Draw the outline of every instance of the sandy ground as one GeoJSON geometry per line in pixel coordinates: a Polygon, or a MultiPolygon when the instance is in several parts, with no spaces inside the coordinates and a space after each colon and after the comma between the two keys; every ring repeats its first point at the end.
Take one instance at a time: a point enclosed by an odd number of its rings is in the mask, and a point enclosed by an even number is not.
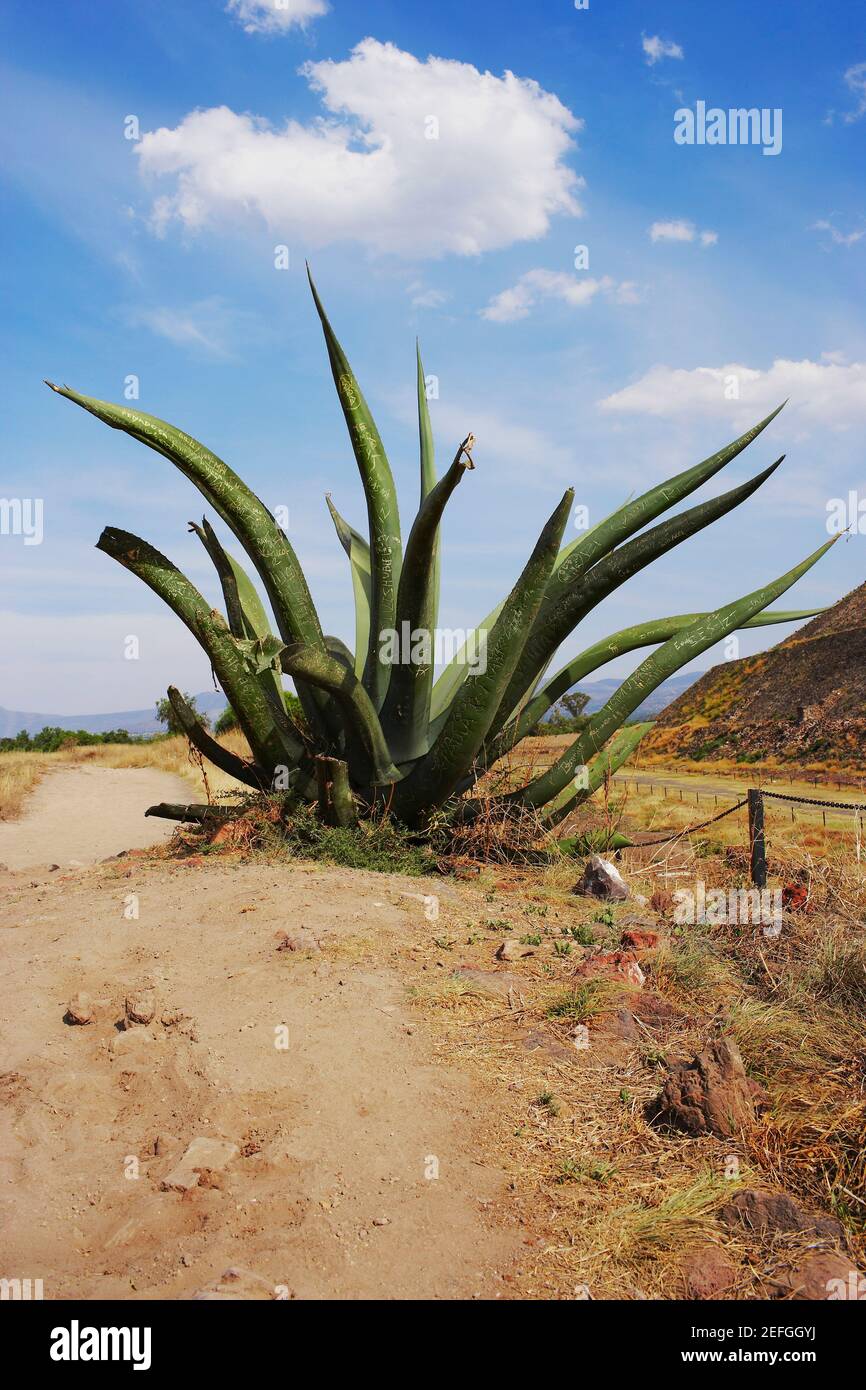
{"type": "MultiPolygon", "coordinates": [[[[431,1061],[435,1050],[397,968],[388,968],[389,950],[424,926],[417,881],[348,871],[214,863],[147,862],[135,856],[92,868],[0,873],[0,1213],[3,1277],[42,1278],[45,1298],[190,1298],[232,1265],[254,1271],[272,1296],[322,1299],[496,1297],[520,1247],[499,1167],[481,1161],[493,1116],[467,1072],[431,1061]],[[221,1138],[239,1149],[222,1172],[206,1172],[186,1194],[161,1187],[193,1138],[221,1138]],[[120,1031],[127,995],[150,987],[157,1008],[151,1025],[120,1031]],[[83,1027],[64,1022],[67,1000],[81,989],[92,997],[96,1019],[83,1027]],[[297,950],[278,950],[278,931],[303,934],[297,950]]],[[[16,830],[15,857],[42,861],[118,850],[124,824],[156,786],[156,776],[86,769],[73,776],[92,796],[86,816],[77,801],[66,840],[54,835],[43,812],[45,796],[66,774],[46,779],[16,830]]]]}
{"type": "Polygon", "coordinates": [[[48,773],[28,798],[23,816],[18,820],[0,823],[0,863],[11,869],[54,863],[65,868],[95,863],[124,849],[144,847],[166,841],[176,828],[173,823],[143,816],[149,806],[160,801],[186,802],[192,799],[189,785],[167,773],[145,768],[116,769],[96,767],[62,767],[48,773]]]}

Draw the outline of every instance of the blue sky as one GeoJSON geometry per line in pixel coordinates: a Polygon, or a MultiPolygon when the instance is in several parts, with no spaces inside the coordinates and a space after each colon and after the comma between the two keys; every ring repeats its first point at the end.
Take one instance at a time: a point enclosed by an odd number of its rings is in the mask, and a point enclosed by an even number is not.
{"type": "MultiPolygon", "coordinates": [[[[289,507],[289,533],[308,574],[326,631],[352,639],[351,585],[322,494],[360,527],[364,503],[303,272],[305,257],[380,425],[398,484],[407,535],[417,495],[414,336],[440,389],[431,407],[440,465],[472,429],[477,466],[448,507],[441,625],[464,629],[480,619],[510,587],[553,505],[570,482],[594,522],[627,496],[712,452],[789,396],[784,414],[706,493],[726,489],[786,452],[786,464],[748,505],[623,587],[570,640],[565,655],[638,618],[717,606],[783,571],[827,538],[827,503],[854,490],[865,498],[866,330],[863,313],[866,254],[866,37],[849,4],[589,3],[415,5],[325,0],[147,0],[38,5],[8,0],[1,15],[4,430],[0,497],[44,499],[43,543],[0,534],[0,634],[6,654],[0,705],[79,714],[148,705],[173,681],[191,691],[209,687],[208,663],[190,636],[144,587],[92,548],[105,523],[131,529],[160,547],[217,602],[208,560],[185,523],[202,515],[201,497],[162,459],[47,393],[44,376],[105,399],[122,400],[127,376],[139,377],[140,407],[184,427],[233,464],[270,505],[289,507]],[[674,112],[697,104],[782,110],[782,147],[676,145],[674,112]],[[139,636],[140,659],[124,660],[124,637],[139,636]],[[274,246],[289,247],[290,269],[275,269],[274,246]],[[575,269],[575,246],[588,248],[588,266],[575,269]]],[[[790,606],[829,603],[863,581],[864,535],[853,533],[790,594],[790,606]]],[[[782,628],[742,636],[741,655],[780,639],[782,628]]],[[[599,674],[625,674],[634,658],[599,674]]]]}

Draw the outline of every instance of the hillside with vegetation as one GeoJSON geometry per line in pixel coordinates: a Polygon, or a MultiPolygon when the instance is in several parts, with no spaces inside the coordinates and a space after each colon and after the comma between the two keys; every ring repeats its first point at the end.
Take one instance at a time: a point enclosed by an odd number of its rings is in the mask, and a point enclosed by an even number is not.
{"type": "Polygon", "coordinates": [[[720,664],[706,673],[662,712],[654,729],[645,739],[641,750],[653,757],[752,762],[771,760],[813,765],[844,765],[854,768],[866,767],[866,583],[766,653],[720,664]]]}

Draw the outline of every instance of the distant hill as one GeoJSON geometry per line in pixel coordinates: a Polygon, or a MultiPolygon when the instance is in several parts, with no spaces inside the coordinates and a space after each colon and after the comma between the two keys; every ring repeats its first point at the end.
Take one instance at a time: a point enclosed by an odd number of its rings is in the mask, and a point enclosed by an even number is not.
{"type": "Polygon", "coordinates": [[[718,665],[705,674],[662,712],[655,727],[640,746],[642,754],[706,759],[775,760],[813,764],[839,763],[852,767],[866,767],[866,583],[766,653],[718,665]]]}
{"type": "MultiPolygon", "coordinates": [[[[110,730],[125,729],[131,734],[142,735],[164,732],[164,726],[156,720],[155,703],[151,708],[94,715],[63,715],[10,711],[0,707],[0,737],[13,737],[23,730],[33,736],[45,726],[67,730],[83,730],[93,733],[104,733],[110,730]]],[[[226,706],[226,699],[222,694],[211,690],[195,696],[197,707],[212,717],[218,716],[226,706]]]]}
{"type": "MultiPolygon", "coordinates": [[[[704,675],[701,671],[675,675],[664,682],[638,707],[630,717],[634,720],[644,720],[656,718],[662,710],[704,675]]],[[[586,707],[586,712],[591,714],[600,709],[622,684],[624,678],[608,678],[596,681],[584,681],[579,683],[578,690],[589,695],[590,699],[586,707]]]]}

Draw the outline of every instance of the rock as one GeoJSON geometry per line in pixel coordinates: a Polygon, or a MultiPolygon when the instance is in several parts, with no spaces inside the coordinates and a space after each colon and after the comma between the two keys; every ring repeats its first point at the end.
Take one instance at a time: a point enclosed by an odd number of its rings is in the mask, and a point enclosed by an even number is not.
{"type": "Polygon", "coordinates": [[[502,943],[496,952],[496,959],[511,961],[534,955],[539,948],[534,945],[522,943],[514,940],[507,940],[502,943]]]}
{"type": "Polygon", "coordinates": [[[125,1003],[125,1017],[127,1025],[131,1024],[148,1025],[154,1018],[156,1011],[156,1003],[154,991],[149,988],[144,988],[127,996],[125,1003]]]}
{"type": "Polygon", "coordinates": [[[669,916],[673,911],[674,905],[674,901],[672,893],[665,889],[656,889],[651,896],[649,902],[650,907],[660,916],[669,916]]]}
{"type": "Polygon", "coordinates": [[[768,1282],[767,1291],[771,1298],[789,1298],[795,1301],[834,1301],[850,1299],[863,1299],[866,1295],[866,1277],[854,1267],[850,1259],[836,1252],[825,1251],[811,1254],[796,1268],[776,1276],[768,1282]]]}
{"type": "Polygon", "coordinates": [[[736,1278],[736,1268],[722,1250],[714,1245],[687,1255],[681,1265],[685,1284],[686,1298],[694,1300],[709,1300],[717,1298],[731,1288],[736,1278]]]}
{"type": "Polygon", "coordinates": [[[583,896],[592,896],[610,901],[623,901],[629,897],[629,889],[614,864],[594,853],[585,865],[582,877],[571,892],[583,896]]]}
{"type": "Polygon", "coordinates": [[[256,1301],[275,1300],[278,1296],[277,1288],[267,1280],[251,1271],[237,1266],[233,1266],[224,1271],[220,1277],[191,1296],[194,1301],[213,1301],[222,1300],[245,1301],[256,1301]]]}
{"type": "Polygon", "coordinates": [[[743,1228],[760,1233],[802,1232],[840,1240],[844,1234],[842,1224],[830,1216],[811,1216],[790,1194],[750,1189],[738,1191],[718,1212],[718,1222],[729,1228],[743,1228]]]}
{"type": "Polygon", "coordinates": [[[634,952],[621,950],[611,951],[597,950],[589,956],[574,970],[574,978],[589,979],[600,977],[623,980],[636,988],[642,988],[646,980],[634,952]]]}
{"type": "Polygon", "coordinates": [[[812,905],[809,901],[809,893],[807,888],[804,884],[789,883],[782,886],[781,899],[783,909],[791,912],[802,911],[808,912],[812,910],[812,905]]]}
{"type": "Polygon", "coordinates": [[[454,973],[454,978],[467,984],[470,992],[497,998],[507,998],[510,992],[519,990],[525,980],[512,972],[483,970],[468,966],[460,966],[454,973]]]}
{"type": "Polygon", "coordinates": [[[660,1094],[650,1108],[650,1116],[692,1135],[714,1134],[720,1137],[730,1137],[753,1123],[755,1116],[753,1096],[736,1043],[731,1038],[721,1038],[714,1041],[690,1063],[680,1064],[672,1070],[660,1094]]]}
{"type": "Polygon", "coordinates": [[[64,1021],[72,1025],[85,1025],[94,1021],[95,1013],[93,1004],[89,995],[82,990],[71,997],[67,1005],[64,1021]]]}
{"type": "MultiPolygon", "coordinates": [[[[162,1190],[187,1191],[197,1186],[203,1173],[220,1174],[239,1153],[239,1146],[228,1141],[206,1137],[196,1137],[189,1145],[178,1164],[162,1179],[161,1186],[162,1190]]],[[[205,1185],[214,1186],[212,1179],[208,1177],[205,1185]]]]}
{"type": "Polygon", "coordinates": [[[166,1158],[171,1158],[181,1149],[182,1140],[178,1136],[168,1133],[161,1133],[154,1142],[154,1152],[157,1157],[166,1158]]]}
{"type": "Polygon", "coordinates": [[[634,928],[624,931],[621,937],[621,946],[627,950],[636,951],[646,951],[655,949],[659,943],[659,936],[657,932],[651,930],[634,928]]]}
{"type": "Polygon", "coordinates": [[[641,1036],[633,1014],[628,1008],[622,1008],[598,1017],[592,1021],[588,1031],[588,1040],[577,1031],[573,1045],[579,1050],[587,1053],[586,1061],[599,1066],[619,1066],[639,1042],[641,1036]]]}

